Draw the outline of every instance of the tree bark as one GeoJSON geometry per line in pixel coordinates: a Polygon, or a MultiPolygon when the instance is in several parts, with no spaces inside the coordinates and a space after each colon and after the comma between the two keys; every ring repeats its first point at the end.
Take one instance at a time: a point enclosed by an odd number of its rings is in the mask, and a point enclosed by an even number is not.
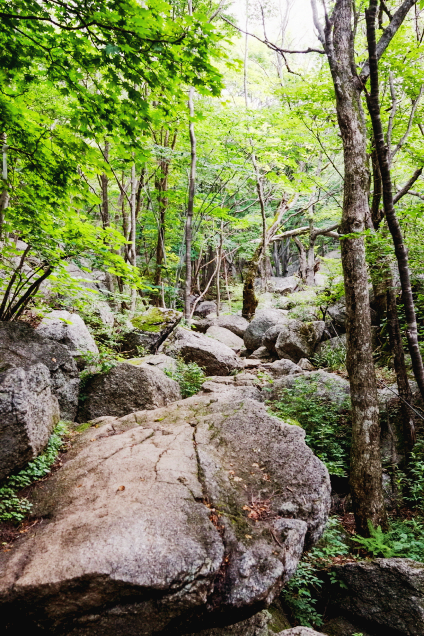
{"type": "MultiPolygon", "coordinates": [[[[186,253],[186,270],[185,293],[185,301],[184,305],[185,317],[188,321],[190,319],[191,309],[190,300],[192,284],[192,262],[191,257],[192,235],[192,225],[194,206],[196,167],[196,162],[197,158],[196,151],[196,140],[193,120],[194,114],[194,108],[193,97],[194,89],[190,86],[189,93],[189,98],[188,102],[190,118],[189,131],[191,151],[191,158],[188,195],[187,214],[185,233],[186,253]]],[[[189,6],[191,7],[191,1],[189,6]]]]}
{"type": "Polygon", "coordinates": [[[370,0],[369,8],[366,12],[367,36],[369,55],[369,66],[371,90],[367,97],[367,102],[372,124],[381,178],[384,210],[388,226],[393,240],[398,266],[402,291],[402,298],[404,305],[407,322],[407,330],[406,334],[414,373],[422,398],[424,399],[424,367],[418,341],[418,333],[414,303],[410,279],[407,250],[403,240],[401,228],[394,209],[393,194],[393,188],[391,176],[389,152],[385,141],[380,114],[378,61],[375,25],[378,1],[370,0]]]}
{"type": "Polygon", "coordinates": [[[360,95],[363,88],[355,73],[352,25],[352,0],[338,0],[334,8],[331,22],[327,17],[325,32],[318,22],[315,0],[312,0],[315,21],[328,59],[336,95],[337,116],[343,144],[345,174],[344,179],[344,195],[341,233],[349,236],[341,241],[341,250],[345,289],[347,322],[347,367],[350,383],[352,410],[352,440],[350,484],[357,531],[364,535],[369,534],[368,520],[377,525],[387,526],[382,489],[382,472],[380,448],[380,429],[376,379],[372,353],[371,324],[368,289],[368,276],[365,258],[365,248],[362,234],[366,227],[366,220],[369,216],[367,159],[366,154],[366,132],[360,95]]]}

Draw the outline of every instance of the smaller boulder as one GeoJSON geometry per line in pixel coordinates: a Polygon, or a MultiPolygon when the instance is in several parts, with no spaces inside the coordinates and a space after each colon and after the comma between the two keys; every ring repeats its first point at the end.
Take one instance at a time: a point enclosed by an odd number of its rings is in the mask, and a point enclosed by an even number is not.
{"type": "Polygon", "coordinates": [[[254,351],[262,346],[262,340],[265,333],[272,327],[285,319],[287,312],[280,310],[269,308],[268,309],[258,310],[245,332],[244,337],[244,343],[247,349],[254,351]]]}
{"type": "Polygon", "coordinates": [[[235,351],[240,351],[244,344],[242,338],[236,335],[229,330],[225,328],[215,325],[208,328],[206,332],[206,336],[213,338],[226,345],[235,351]]]}
{"type": "Polygon", "coordinates": [[[215,313],[216,315],[217,306],[215,301],[205,301],[198,303],[194,311],[194,315],[204,318],[210,314],[215,313]]]}
{"type": "Polygon", "coordinates": [[[233,371],[243,368],[243,363],[241,359],[236,356],[232,349],[224,344],[205,335],[196,333],[180,327],[179,326],[163,345],[163,352],[174,357],[181,356],[185,362],[196,362],[199,366],[203,368],[208,375],[218,375],[223,376],[228,375],[233,371]]]}
{"type": "Polygon", "coordinates": [[[154,367],[159,369],[163,371],[167,370],[171,371],[175,371],[177,367],[177,364],[175,359],[162,353],[154,354],[142,357],[143,358],[135,358],[126,360],[127,363],[132,364],[136,366],[141,366],[154,367]]]}
{"type": "Polygon", "coordinates": [[[346,334],[342,334],[341,336],[331,338],[322,342],[317,345],[316,349],[316,353],[320,354],[324,353],[330,349],[333,350],[346,349],[347,345],[346,338],[346,334]]]}
{"type": "Polygon", "coordinates": [[[84,397],[78,413],[78,420],[82,422],[89,421],[104,416],[114,416],[119,417],[135,411],[144,410],[152,410],[182,399],[179,384],[167,376],[159,369],[153,366],[143,365],[139,366],[125,362],[117,365],[105,374],[98,374],[89,379],[84,388],[84,397]]]}
{"type": "Polygon", "coordinates": [[[280,332],[282,330],[283,324],[287,323],[288,317],[283,321],[279,322],[266,331],[262,339],[262,346],[266,347],[269,351],[275,353],[275,345],[280,332]]]}
{"type": "Polygon", "coordinates": [[[66,311],[55,310],[46,315],[40,324],[36,329],[36,332],[43,336],[56,341],[63,345],[67,346],[79,366],[83,366],[81,355],[91,353],[97,355],[99,351],[95,341],[81,317],[77,314],[66,311]]]}
{"type": "Polygon", "coordinates": [[[264,369],[275,378],[277,378],[288,375],[300,374],[304,372],[302,368],[294,363],[290,360],[284,359],[274,361],[273,363],[267,363],[263,365],[264,369]]]}
{"type": "Polygon", "coordinates": [[[199,320],[196,324],[196,330],[202,333],[205,333],[209,327],[214,326],[225,328],[241,338],[243,338],[245,332],[249,324],[247,320],[241,316],[235,315],[222,315],[218,316],[209,316],[202,320],[199,320]]]}
{"type": "Polygon", "coordinates": [[[161,345],[180,321],[182,317],[183,313],[172,309],[165,309],[157,307],[151,307],[148,311],[130,320],[135,330],[127,334],[123,340],[123,345],[125,350],[133,354],[138,354],[140,347],[152,353],[156,353],[161,345]]]}
{"type": "Polygon", "coordinates": [[[299,285],[300,279],[296,276],[288,276],[286,277],[270,277],[268,284],[269,291],[271,291],[277,294],[286,295],[295,292],[299,285]]]}
{"type": "Polygon", "coordinates": [[[316,321],[305,323],[298,320],[290,320],[283,325],[276,342],[275,348],[277,353],[280,358],[288,358],[297,363],[300,359],[311,357],[318,342],[320,341],[325,325],[324,321],[316,321]]]}
{"type": "Polygon", "coordinates": [[[312,371],[316,370],[315,368],[307,358],[301,358],[303,359],[299,360],[298,365],[303,371],[312,371]]]}
{"type": "Polygon", "coordinates": [[[320,632],[320,633],[310,628],[302,626],[298,626],[288,630],[285,630],[274,636],[326,636],[320,632]]]}
{"type": "Polygon", "coordinates": [[[249,357],[252,359],[262,360],[267,361],[271,361],[275,359],[275,355],[272,354],[266,347],[262,346],[255,350],[249,357]]]}
{"type": "Polygon", "coordinates": [[[0,372],[0,480],[17,471],[40,454],[46,445],[51,434],[60,417],[58,399],[52,394],[52,385],[49,369],[42,363],[30,366],[25,369],[6,364],[0,372]]]}
{"type": "Polygon", "coordinates": [[[327,312],[330,317],[333,324],[336,328],[339,333],[345,332],[346,328],[346,322],[347,318],[345,300],[343,297],[342,299],[333,305],[327,308],[327,312]]]}
{"type": "Polygon", "coordinates": [[[348,381],[335,374],[330,373],[320,370],[317,371],[305,372],[300,376],[296,374],[284,376],[274,382],[271,386],[269,397],[272,401],[279,399],[281,391],[286,388],[292,388],[299,382],[314,385],[314,390],[317,395],[328,399],[342,409],[346,406],[346,399],[350,394],[350,386],[348,381]]]}

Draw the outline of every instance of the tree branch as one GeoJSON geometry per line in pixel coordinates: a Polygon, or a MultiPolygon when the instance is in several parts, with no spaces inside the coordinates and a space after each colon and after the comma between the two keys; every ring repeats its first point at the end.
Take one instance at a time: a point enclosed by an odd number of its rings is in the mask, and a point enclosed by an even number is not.
{"type": "MultiPolygon", "coordinates": [[[[411,177],[401,189],[400,188],[392,200],[395,205],[404,195],[408,194],[416,194],[410,191],[410,189],[417,180],[421,175],[423,171],[423,166],[422,168],[417,169],[411,177]]],[[[420,196],[422,195],[417,195],[420,196]]]]}

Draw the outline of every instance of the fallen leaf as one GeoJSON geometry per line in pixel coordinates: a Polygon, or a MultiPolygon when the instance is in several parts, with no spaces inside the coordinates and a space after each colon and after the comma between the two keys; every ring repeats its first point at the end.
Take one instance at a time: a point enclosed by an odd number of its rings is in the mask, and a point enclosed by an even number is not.
{"type": "Polygon", "coordinates": [[[234,475],[236,473],[232,470],[230,470],[229,473],[230,475],[234,475]]]}
{"type": "Polygon", "coordinates": [[[259,464],[258,463],[254,463],[253,462],[252,467],[259,468],[259,464]]]}
{"type": "Polygon", "coordinates": [[[242,480],[242,478],[236,476],[235,478],[234,476],[234,481],[239,482],[243,481],[242,480]]]}
{"type": "Polygon", "coordinates": [[[82,487],[82,484],[80,484],[76,487],[78,488],[82,487]]]}
{"type": "Polygon", "coordinates": [[[250,510],[250,507],[246,505],[244,507],[243,505],[243,510],[250,510]]]}
{"type": "Polygon", "coordinates": [[[155,422],[159,422],[165,419],[165,417],[161,417],[163,418],[158,418],[153,421],[155,422]]]}
{"type": "Polygon", "coordinates": [[[252,536],[247,534],[244,536],[248,539],[252,539],[252,536]]]}
{"type": "Polygon", "coordinates": [[[56,358],[52,358],[52,361],[55,362],[56,362],[56,358]]]}
{"type": "Polygon", "coordinates": [[[122,485],[118,487],[118,491],[123,491],[125,490],[125,486],[122,485]]]}

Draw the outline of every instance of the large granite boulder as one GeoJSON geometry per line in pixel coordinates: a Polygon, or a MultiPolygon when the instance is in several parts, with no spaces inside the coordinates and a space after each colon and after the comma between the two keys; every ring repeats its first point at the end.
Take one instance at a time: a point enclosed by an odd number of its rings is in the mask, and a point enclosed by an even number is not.
{"type": "Polygon", "coordinates": [[[245,620],[269,605],[295,570],[304,548],[309,548],[322,534],[330,506],[330,482],[326,468],[305,444],[303,430],[268,415],[264,405],[249,399],[238,400],[230,393],[220,399],[198,395],[157,410],[134,413],[120,419],[104,418],[80,435],[61,468],[32,493],[33,516],[40,521],[8,552],[0,553],[0,609],[4,631],[15,634],[17,629],[33,630],[35,626],[44,633],[79,636],[186,634],[245,620]]]}
{"type": "Polygon", "coordinates": [[[268,287],[269,291],[277,294],[286,295],[295,292],[299,285],[301,281],[297,276],[288,276],[286,277],[270,277],[268,281],[268,287]]]}
{"type": "Polygon", "coordinates": [[[272,327],[278,323],[284,321],[288,311],[269,308],[256,311],[255,316],[244,333],[244,343],[247,349],[254,351],[262,345],[262,339],[265,333],[272,327]]]}
{"type": "Polygon", "coordinates": [[[288,320],[282,327],[279,333],[275,346],[275,350],[280,358],[287,358],[296,363],[303,358],[311,358],[317,344],[320,340],[326,324],[322,321],[303,322],[299,320],[288,320]]]}
{"type": "Polygon", "coordinates": [[[61,419],[73,421],[77,411],[80,380],[77,365],[71,353],[67,347],[38,333],[30,326],[21,322],[0,322],[0,364],[8,363],[25,369],[39,363],[44,364],[49,370],[52,382],[52,391],[59,401],[61,419]]]}
{"type": "Polygon", "coordinates": [[[182,357],[185,362],[196,362],[199,366],[203,368],[208,375],[228,375],[233,371],[243,368],[243,364],[240,358],[237,357],[231,348],[224,344],[205,335],[196,333],[180,327],[178,327],[163,345],[163,352],[174,357],[182,357]]]}
{"type": "Polygon", "coordinates": [[[344,297],[332,306],[328,307],[327,312],[333,326],[339,334],[345,332],[346,328],[346,323],[347,317],[345,299],[344,297]]]}
{"type": "Polygon", "coordinates": [[[241,316],[235,315],[221,315],[219,316],[209,316],[196,322],[195,329],[204,334],[210,326],[216,326],[224,328],[230,331],[242,339],[249,324],[247,320],[241,316]]]}
{"type": "Polygon", "coordinates": [[[372,633],[394,633],[403,636],[421,636],[424,632],[424,564],[407,559],[397,558],[390,558],[350,563],[332,568],[338,578],[345,586],[338,599],[334,599],[340,609],[355,620],[364,621],[368,631],[372,633]]]}
{"type": "Polygon", "coordinates": [[[170,371],[176,371],[177,367],[177,363],[175,359],[162,353],[158,353],[145,356],[141,358],[133,358],[126,360],[127,363],[132,364],[136,366],[140,366],[155,367],[163,371],[167,370],[170,371]]]}
{"type": "Polygon", "coordinates": [[[65,311],[55,310],[46,315],[40,324],[36,329],[36,332],[43,336],[67,346],[70,351],[78,363],[82,363],[81,356],[88,353],[95,354],[99,353],[98,348],[93,338],[82,319],[79,315],[65,311]]]}
{"type": "Polygon", "coordinates": [[[37,364],[23,368],[5,364],[0,370],[0,481],[9,475],[19,470],[28,462],[36,457],[44,448],[55,425],[59,420],[59,407],[57,399],[52,393],[51,388],[52,384],[49,371],[45,365],[37,364]]]}
{"type": "Polygon", "coordinates": [[[161,344],[164,342],[181,320],[183,313],[172,309],[166,309],[155,307],[151,307],[148,311],[132,319],[132,323],[134,330],[126,334],[123,340],[123,345],[126,351],[136,355],[139,353],[139,347],[152,353],[156,353],[161,344]]]}
{"type": "Polygon", "coordinates": [[[346,350],[347,346],[346,334],[342,334],[339,336],[330,338],[318,344],[315,351],[318,354],[323,354],[331,351],[335,351],[346,350]]]}
{"type": "Polygon", "coordinates": [[[226,345],[236,352],[240,351],[244,347],[244,343],[242,339],[229,330],[223,327],[213,325],[206,330],[206,336],[213,338],[226,345]]]}
{"type": "Polygon", "coordinates": [[[134,411],[144,409],[155,409],[181,399],[181,393],[178,383],[171,379],[161,370],[154,366],[146,364],[137,365],[125,362],[114,366],[108,373],[98,374],[91,377],[84,386],[83,397],[78,413],[78,421],[83,422],[92,420],[102,416],[114,416],[119,417],[134,411]]]}

